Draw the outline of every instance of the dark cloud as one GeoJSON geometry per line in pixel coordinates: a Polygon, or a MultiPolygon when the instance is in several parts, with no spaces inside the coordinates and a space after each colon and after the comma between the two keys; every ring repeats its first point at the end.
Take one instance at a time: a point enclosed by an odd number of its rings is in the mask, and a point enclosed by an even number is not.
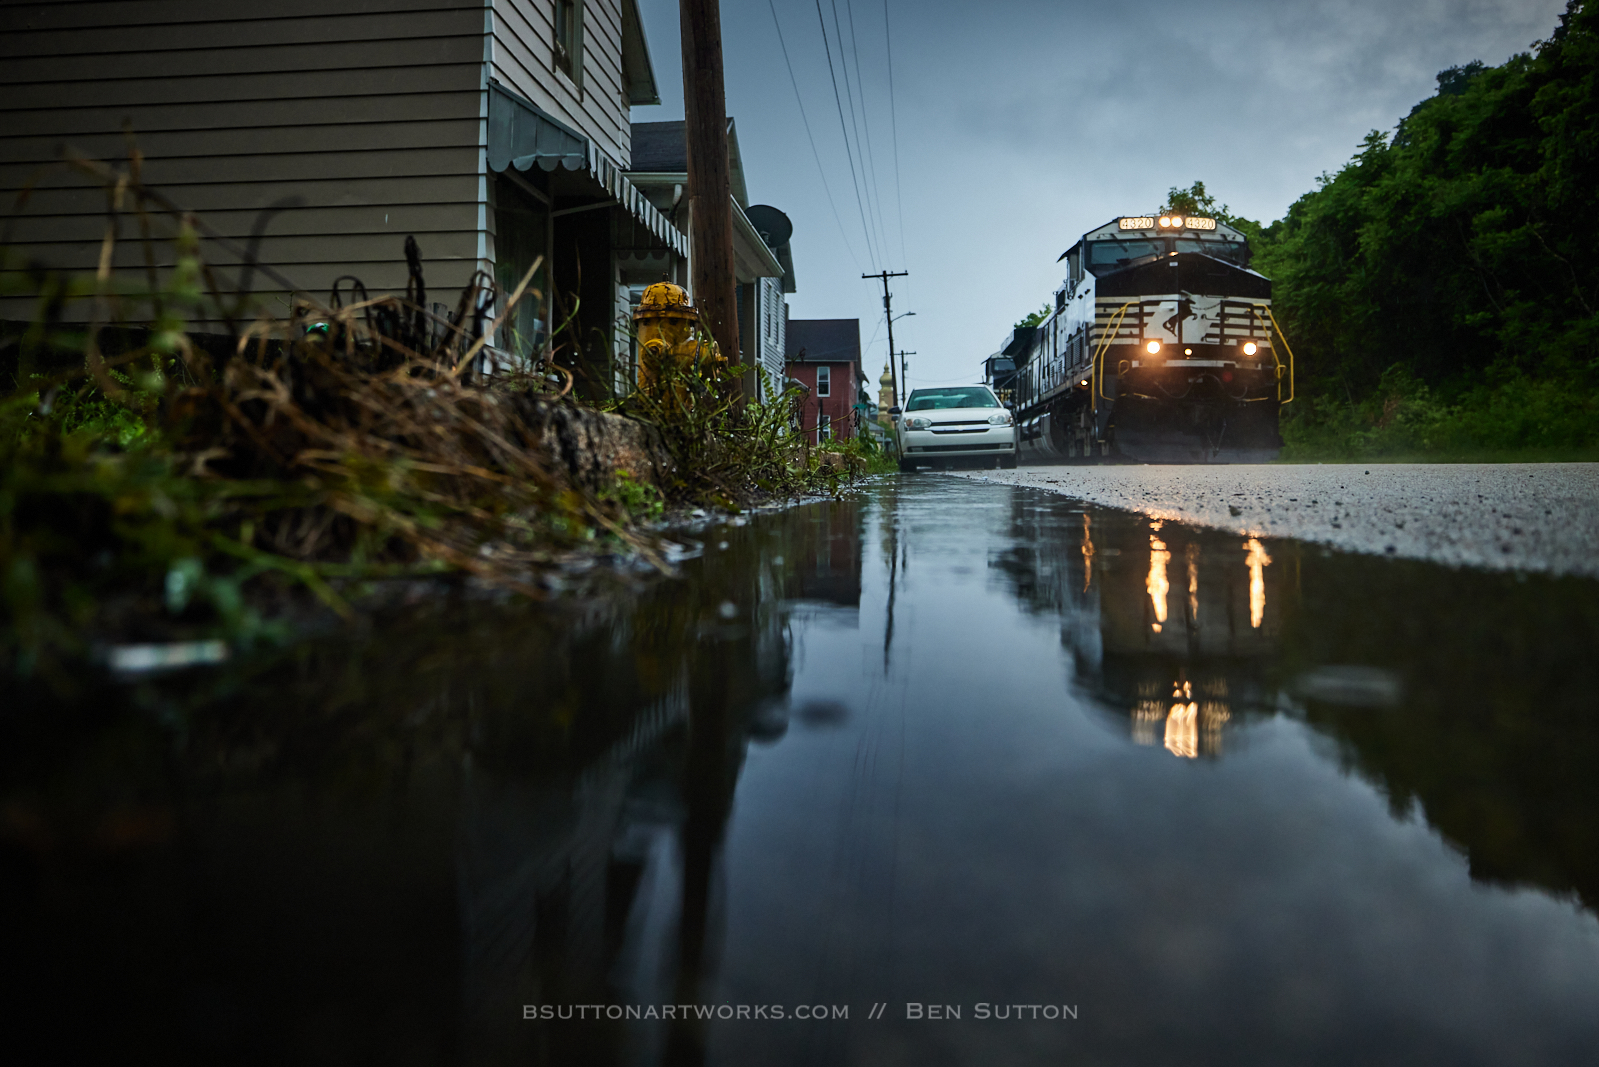
{"type": "MultiPolygon", "coordinates": [[[[1054,259],[1083,231],[1121,213],[1156,208],[1169,187],[1199,180],[1241,213],[1268,221],[1349,158],[1369,129],[1388,129],[1432,89],[1437,70],[1476,59],[1495,64],[1546,36],[1555,25],[1564,0],[1378,0],[1084,3],[890,0],[901,203],[896,202],[881,1],[837,0],[846,35],[852,9],[859,48],[832,56],[842,94],[845,62],[853,86],[857,51],[871,133],[870,156],[855,165],[876,178],[857,202],[813,2],[781,0],[776,6],[833,200],[830,207],[799,113],[767,2],[723,4],[729,111],[736,117],[753,199],[781,206],[794,219],[799,291],[791,300],[795,317],[860,316],[869,342],[882,315],[879,292],[857,276],[882,265],[913,272],[897,289],[896,308],[918,313],[896,327],[896,341],[913,350],[912,382],[969,377],[1014,320],[1046,299],[1058,280],[1054,259]]],[[[682,114],[676,2],[643,0],[664,106],[636,110],[639,119],[682,114]]],[[[880,328],[868,358],[874,379],[886,351],[880,328]]],[[[821,4],[831,32],[833,0],[821,4]]]]}

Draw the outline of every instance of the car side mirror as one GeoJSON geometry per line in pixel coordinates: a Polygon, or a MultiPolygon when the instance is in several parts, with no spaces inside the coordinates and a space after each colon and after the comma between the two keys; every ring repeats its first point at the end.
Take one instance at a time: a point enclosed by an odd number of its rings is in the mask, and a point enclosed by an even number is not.
{"type": "Polygon", "coordinates": [[[891,406],[888,410],[888,414],[892,417],[898,417],[903,413],[903,409],[898,406],[891,406]]]}

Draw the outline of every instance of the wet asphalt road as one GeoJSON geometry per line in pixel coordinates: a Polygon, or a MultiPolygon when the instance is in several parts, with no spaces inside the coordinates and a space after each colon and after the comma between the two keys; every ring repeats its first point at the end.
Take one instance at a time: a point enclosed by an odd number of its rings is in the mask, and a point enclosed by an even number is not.
{"type": "Polygon", "coordinates": [[[1040,488],[1106,506],[1256,536],[1292,537],[1352,551],[1444,563],[1560,574],[1599,576],[1599,463],[1564,464],[1409,464],[1033,466],[1011,471],[962,472],[971,477],[1040,488]]]}

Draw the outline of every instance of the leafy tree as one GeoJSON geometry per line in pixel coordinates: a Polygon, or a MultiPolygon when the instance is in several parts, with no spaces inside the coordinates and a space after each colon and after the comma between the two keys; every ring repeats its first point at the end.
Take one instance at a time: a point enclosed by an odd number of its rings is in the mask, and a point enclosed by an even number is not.
{"type": "Polygon", "coordinates": [[[1036,327],[1049,318],[1053,311],[1052,306],[1047,300],[1039,310],[1029,313],[1015,323],[1014,329],[1036,327]]]}
{"type": "MultiPolygon", "coordinates": [[[[1599,442],[1599,263],[1592,254],[1599,237],[1599,214],[1592,202],[1599,185],[1599,0],[1571,0],[1549,40],[1495,68],[1474,62],[1439,72],[1437,93],[1415,107],[1390,136],[1373,130],[1350,162],[1292,205],[1284,219],[1251,232],[1256,268],[1273,278],[1277,313],[1293,342],[1313,403],[1356,403],[1383,393],[1386,372],[1397,366],[1441,402],[1491,407],[1490,394],[1529,382],[1559,382],[1568,412],[1548,415],[1577,437],[1568,444],[1599,442]]],[[[1197,182],[1190,190],[1172,190],[1172,206],[1224,212],[1197,182]]],[[[1531,424],[1518,431],[1528,441],[1539,429],[1531,424]]]]}
{"type": "Polygon", "coordinates": [[[1196,181],[1188,188],[1172,187],[1169,191],[1165,205],[1156,214],[1171,214],[1196,215],[1214,218],[1239,230],[1249,239],[1252,249],[1259,246],[1263,229],[1260,223],[1233,214],[1228,205],[1219,203],[1214,196],[1208,192],[1203,181],[1196,181]]]}

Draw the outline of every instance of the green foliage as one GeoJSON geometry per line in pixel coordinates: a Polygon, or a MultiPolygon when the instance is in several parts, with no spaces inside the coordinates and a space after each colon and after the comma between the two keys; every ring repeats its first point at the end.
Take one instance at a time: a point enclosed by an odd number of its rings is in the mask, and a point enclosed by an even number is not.
{"type": "Polygon", "coordinates": [[[1039,310],[1027,314],[1014,324],[1015,329],[1036,327],[1048,319],[1053,312],[1052,306],[1047,300],[1039,310]]]}
{"type": "MultiPolygon", "coordinates": [[[[102,439],[124,450],[148,443],[153,435],[143,410],[114,402],[93,386],[80,383],[77,388],[54,388],[35,375],[35,380],[45,385],[45,396],[35,393],[28,397],[35,409],[52,420],[60,432],[70,434],[85,434],[93,438],[102,439]]],[[[133,391],[136,387],[135,379],[121,371],[108,370],[110,378],[133,391]]]]}
{"type": "Polygon", "coordinates": [[[1249,241],[1252,248],[1259,249],[1264,230],[1260,223],[1233,214],[1228,205],[1219,203],[1206,188],[1204,182],[1196,180],[1188,189],[1173,187],[1169,189],[1166,205],[1156,211],[1156,215],[1172,213],[1210,217],[1239,230],[1249,241]]]}
{"type": "Polygon", "coordinates": [[[601,494],[601,499],[615,502],[631,521],[652,521],[662,517],[666,508],[665,498],[659,489],[653,485],[636,479],[627,470],[619,470],[611,487],[601,494]]]}
{"type": "Polygon", "coordinates": [[[1599,216],[1592,211],[1593,190],[1599,187],[1599,7],[1591,0],[1572,0],[1550,40],[1496,68],[1474,63],[1440,72],[1438,93],[1415,107],[1390,138],[1374,130],[1351,162],[1293,205],[1285,218],[1252,234],[1256,269],[1274,279],[1275,308],[1297,354],[1302,397],[1310,397],[1295,433],[1357,419],[1363,433],[1390,440],[1406,420],[1381,415],[1396,394],[1390,369],[1397,363],[1428,392],[1433,430],[1405,440],[1470,442],[1472,447],[1583,447],[1595,437],[1593,398],[1599,388],[1599,263],[1591,253],[1599,239],[1599,216]]]}
{"type": "Polygon", "coordinates": [[[88,654],[90,637],[147,640],[224,636],[238,645],[275,634],[242,595],[242,584],[272,568],[265,555],[233,541],[230,553],[222,550],[224,518],[263,492],[258,484],[182,477],[172,453],[151,447],[125,451],[117,447],[117,427],[69,428],[71,420],[40,417],[28,396],[0,403],[0,597],[9,623],[0,630],[0,666],[26,674],[39,670],[59,682],[71,680],[65,664],[88,654]]]}
{"type": "Polygon", "coordinates": [[[836,439],[815,447],[799,429],[803,390],[793,386],[778,395],[768,382],[766,402],[747,402],[728,387],[747,370],[739,365],[717,371],[698,365],[682,366],[666,363],[660,369],[659,388],[633,393],[618,404],[620,412],[657,426],[675,467],[667,495],[673,502],[737,509],[760,497],[793,497],[836,487],[841,472],[822,466],[817,457],[821,452],[844,452],[850,442],[836,439]]]}
{"type": "Polygon", "coordinates": [[[1235,220],[1228,206],[1220,203],[1208,191],[1202,181],[1196,181],[1188,188],[1173,187],[1169,190],[1166,204],[1156,214],[1176,214],[1212,217],[1231,225],[1235,220]]]}
{"type": "Polygon", "coordinates": [[[858,438],[837,439],[826,442],[828,451],[843,455],[859,473],[870,475],[895,473],[898,469],[895,457],[879,445],[868,435],[864,434],[858,438]]]}
{"type": "Polygon", "coordinates": [[[1472,459],[1486,461],[1599,459],[1599,396],[1571,388],[1568,382],[1557,379],[1540,380],[1515,371],[1480,384],[1447,401],[1400,363],[1383,372],[1376,389],[1359,399],[1323,394],[1299,401],[1284,410],[1282,428],[1285,444],[1282,458],[1289,461],[1322,459],[1448,461],[1472,459]]]}

